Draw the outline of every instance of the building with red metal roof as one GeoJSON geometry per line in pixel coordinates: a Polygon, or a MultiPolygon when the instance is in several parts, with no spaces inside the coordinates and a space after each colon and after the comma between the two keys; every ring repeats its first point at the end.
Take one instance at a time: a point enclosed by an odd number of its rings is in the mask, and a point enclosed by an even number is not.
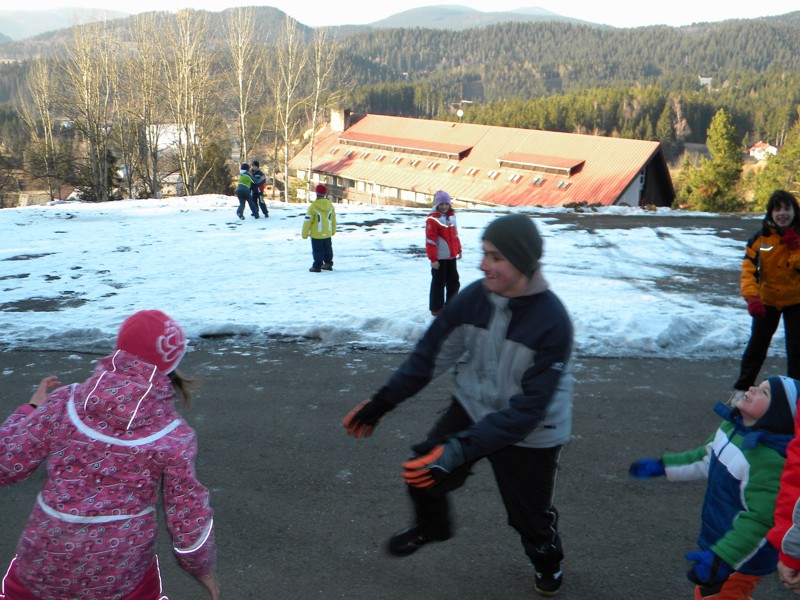
{"type": "Polygon", "coordinates": [[[429,205],[436,190],[446,190],[457,205],[524,206],[555,207],[569,205],[671,206],[675,195],[665,158],[659,142],[388,116],[367,114],[358,115],[336,109],[332,114],[331,122],[322,127],[314,137],[312,171],[308,176],[311,143],[294,156],[288,165],[298,176],[309,180],[312,189],[320,181],[327,186],[330,194],[340,201],[415,206],[429,205]]]}

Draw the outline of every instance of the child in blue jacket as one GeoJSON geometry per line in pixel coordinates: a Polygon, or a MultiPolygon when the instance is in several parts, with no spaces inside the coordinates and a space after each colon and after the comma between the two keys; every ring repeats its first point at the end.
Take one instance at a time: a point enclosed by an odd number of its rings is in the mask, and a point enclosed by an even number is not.
{"type": "Polygon", "coordinates": [[[723,419],[722,424],[703,446],[687,452],[663,454],[660,458],[645,458],[632,463],[629,470],[631,477],[642,478],[664,476],[671,481],[708,479],[702,511],[698,551],[687,553],[686,558],[694,564],[686,575],[696,585],[694,599],[713,598],[717,600],[748,600],[763,575],[775,572],[777,564],[777,552],[768,542],[766,536],[773,524],[773,514],[786,454],[786,447],[793,436],[797,401],[800,390],[800,381],[785,377],[771,377],[757,386],[753,386],[730,408],[719,402],[714,409],[723,419]]]}

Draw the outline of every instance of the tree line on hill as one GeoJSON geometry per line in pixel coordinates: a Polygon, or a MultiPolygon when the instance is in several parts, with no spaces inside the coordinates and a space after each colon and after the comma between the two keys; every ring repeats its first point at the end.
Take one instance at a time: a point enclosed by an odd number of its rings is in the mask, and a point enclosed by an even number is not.
{"type": "Polygon", "coordinates": [[[0,66],[0,170],[16,169],[46,179],[54,195],[62,182],[80,186],[90,198],[107,199],[115,185],[130,195],[157,195],[166,175],[178,173],[187,193],[229,192],[231,159],[260,156],[271,171],[288,174],[286,165],[293,152],[308,141],[300,132],[316,130],[332,105],[363,112],[455,120],[455,108],[463,107],[465,121],[495,125],[660,140],[668,157],[683,168],[677,186],[681,202],[705,210],[743,208],[747,197],[757,209],[768,185],[793,188],[796,173],[789,158],[795,151],[800,91],[800,12],[778,18],[697,25],[683,28],[655,27],[615,30],[555,22],[502,24],[459,32],[416,28],[364,31],[356,29],[309,29],[272,8],[250,8],[211,13],[187,10],[176,13],[146,13],[125,19],[75,27],[35,44],[3,45],[0,56],[38,56],[0,66]],[[758,175],[742,179],[740,169],[717,169],[736,179],[733,189],[699,180],[696,172],[711,169],[708,162],[682,158],[684,143],[705,143],[712,130],[737,148],[740,162],[743,148],[761,139],[782,149],[758,175]],[[171,126],[172,148],[168,153],[160,148],[166,122],[171,126]],[[113,181],[121,163],[126,181],[113,181]]]}

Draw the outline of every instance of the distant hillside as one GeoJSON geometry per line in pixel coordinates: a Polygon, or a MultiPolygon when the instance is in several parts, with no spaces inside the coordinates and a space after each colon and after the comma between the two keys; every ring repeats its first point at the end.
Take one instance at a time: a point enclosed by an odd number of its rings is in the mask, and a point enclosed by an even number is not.
{"type": "MultiPolygon", "coordinates": [[[[530,7],[504,12],[483,12],[463,6],[449,6],[441,5],[408,10],[368,25],[345,25],[333,27],[339,36],[346,37],[374,29],[401,28],[422,28],[445,29],[457,31],[481,27],[504,22],[531,22],[554,21],[589,24],[585,21],[565,17],[538,7],[530,7]]],[[[6,43],[11,40],[26,40],[45,33],[65,29],[75,25],[104,19],[121,19],[132,15],[118,11],[102,11],[80,8],[65,7],[48,11],[0,10],[0,43],[6,43]]],[[[277,12],[283,15],[280,10],[269,6],[254,7],[262,14],[272,15],[277,12]]],[[[213,12],[220,16],[227,11],[213,12]]]]}
{"type": "Polygon", "coordinates": [[[382,20],[371,23],[369,27],[378,29],[395,28],[414,28],[418,27],[459,31],[476,28],[507,22],[536,22],[553,21],[586,24],[592,24],[588,22],[562,16],[547,10],[537,7],[521,8],[513,11],[495,12],[484,12],[464,6],[452,5],[440,5],[410,9],[394,15],[382,20]]]}
{"type": "MultiPolygon", "coordinates": [[[[62,52],[65,43],[71,35],[71,27],[38,34],[33,37],[17,40],[4,44],[0,44],[0,60],[13,61],[22,61],[45,55],[62,52]]],[[[255,29],[260,32],[261,39],[273,45],[280,37],[286,15],[277,8],[265,7],[253,7],[255,29]]],[[[224,44],[224,24],[229,12],[236,9],[227,9],[219,12],[197,11],[207,14],[211,31],[208,42],[210,47],[219,42],[224,44]]],[[[133,23],[141,15],[127,15],[120,13],[121,17],[113,18],[111,26],[120,41],[130,40],[133,23]]],[[[305,25],[298,24],[298,32],[309,40],[313,30],[305,25]]],[[[161,13],[165,19],[175,13],[161,13]]],[[[141,13],[144,15],[153,13],[141,13]]]]}
{"type": "MultiPolygon", "coordinates": [[[[74,25],[105,19],[114,19],[126,17],[129,13],[107,10],[96,10],[73,7],[67,7],[45,11],[0,10],[0,33],[13,40],[19,40],[35,36],[42,33],[70,27],[74,25]]],[[[0,40],[4,42],[9,40],[0,40]]]]}

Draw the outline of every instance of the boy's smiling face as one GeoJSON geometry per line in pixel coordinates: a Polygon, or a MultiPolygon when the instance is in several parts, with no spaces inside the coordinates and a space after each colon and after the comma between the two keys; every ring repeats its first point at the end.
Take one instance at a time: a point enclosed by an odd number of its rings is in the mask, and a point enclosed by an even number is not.
{"type": "Polygon", "coordinates": [[[483,256],[479,269],[484,273],[483,285],[486,289],[501,296],[512,298],[524,295],[529,279],[513,266],[492,243],[487,240],[482,240],[483,256]]]}
{"type": "Polygon", "coordinates": [[[739,400],[736,405],[742,415],[743,423],[747,426],[751,426],[763,416],[767,411],[770,405],[771,397],[770,385],[768,380],[764,380],[759,386],[751,386],[739,400]]]}

